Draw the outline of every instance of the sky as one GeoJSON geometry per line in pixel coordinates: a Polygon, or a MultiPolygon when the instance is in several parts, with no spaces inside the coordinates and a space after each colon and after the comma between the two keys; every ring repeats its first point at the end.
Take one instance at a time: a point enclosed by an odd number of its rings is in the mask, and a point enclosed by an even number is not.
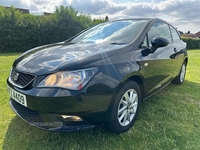
{"type": "Polygon", "coordinates": [[[183,33],[190,31],[191,33],[195,33],[200,31],[200,0],[0,0],[0,6],[13,6],[19,8],[29,9],[30,13],[38,15],[44,13],[42,12],[47,12],[51,13],[55,11],[56,6],[59,7],[60,5],[67,6],[71,6],[79,12],[81,13],[88,14],[92,16],[92,18],[103,19],[107,16],[109,17],[109,20],[113,20],[127,18],[136,18],[141,17],[150,18],[154,17],[163,19],[171,24],[179,30],[185,32],[183,33]]]}

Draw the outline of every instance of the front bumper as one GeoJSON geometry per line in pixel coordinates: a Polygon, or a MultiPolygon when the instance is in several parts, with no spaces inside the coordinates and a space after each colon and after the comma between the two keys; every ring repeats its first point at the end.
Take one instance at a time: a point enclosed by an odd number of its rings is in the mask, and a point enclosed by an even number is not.
{"type": "Polygon", "coordinates": [[[35,111],[23,106],[16,102],[12,99],[10,99],[10,105],[13,111],[20,117],[31,125],[45,130],[54,131],[72,131],[87,130],[95,127],[97,125],[93,125],[89,123],[86,121],[67,122],[61,121],[53,114],[40,114],[39,112],[35,111]],[[45,117],[49,119],[44,119],[45,117]]]}
{"type": "Polygon", "coordinates": [[[31,86],[27,88],[21,89],[13,85],[7,80],[8,86],[14,90],[26,96],[27,103],[27,107],[24,106],[11,99],[10,102],[11,107],[16,114],[26,121],[32,125],[46,130],[55,131],[69,131],[86,130],[105,123],[108,121],[109,115],[109,109],[112,96],[119,82],[114,79],[103,74],[99,73],[80,91],[76,91],[59,88],[38,88],[34,86],[31,86]],[[62,115],[72,116],[76,116],[80,117],[83,121],[67,121],[62,119],[62,115]]]}

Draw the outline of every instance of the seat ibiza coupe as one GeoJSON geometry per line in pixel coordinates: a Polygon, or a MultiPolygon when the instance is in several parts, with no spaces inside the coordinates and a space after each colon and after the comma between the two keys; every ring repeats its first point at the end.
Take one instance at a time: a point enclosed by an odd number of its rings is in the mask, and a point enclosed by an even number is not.
{"type": "Polygon", "coordinates": [[[32,125],[50,131],[68,131],[87,130],[99,125],[105,124],[112,132],[119,133],[125,132],[131,128],[135,121],[139,112],[139,108],[142,101],[171,83],[182,84],[184,81],[188,59],[186,45],[181,39],[180,35],[174,27],[168,23],[158,18],[139,18],[137,19],[127,19],[104,22],[88,29],[63,42],[46,45],[34,48],[25,52],[14,61],[10,74],[7,80],[8,89],[10,96],[10,105],[13,111],[24,120],[28,122],[32,125]]]}

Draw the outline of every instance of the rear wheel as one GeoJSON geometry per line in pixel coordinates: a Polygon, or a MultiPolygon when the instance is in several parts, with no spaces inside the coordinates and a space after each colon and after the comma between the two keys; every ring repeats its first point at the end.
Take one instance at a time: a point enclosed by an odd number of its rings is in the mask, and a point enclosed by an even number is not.
{"type": "Polygon", "coordinates": [[[119,133],[124,132],[130,129],[134,123],[137,117],[141,100],[141,95],[140,88],[136,82],[130,80],[124,84],[121,88],[118,93],[115,97],[114,101],[112,105],[110,118],[109,123],[109,127],[112,132],[119,133]]]}
{"type": "Polygon", "coordinates": [[[179,84],[179,85],[183,83],[185,79],[186,71],[186,65],[185,61],[182,65],[179,75],[173,80],[174,85],[175,84],[179,84]]]}

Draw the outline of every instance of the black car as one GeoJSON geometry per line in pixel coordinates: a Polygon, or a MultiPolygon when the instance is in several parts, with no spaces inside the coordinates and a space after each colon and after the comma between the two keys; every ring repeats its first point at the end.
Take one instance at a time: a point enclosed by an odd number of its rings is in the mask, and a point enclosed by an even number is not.
{"type": "Polygon", "coordinates": [[[147,98],[170,83],[182,84],[185,77],[188,60],[186,45],[181,39],[179,34],[173,26],[162,20],[157,18],[143,19],[128,19],[105,22],[86,30],[66,41],[59,43],[42,46],[30,50],[24,53],[14,61],[10,75],[8,78],[7,83],[10,96],[10,105],[14,112],[23,119],[32,125],[46,130],[55,131],[69,131],[86,130],[104,124],[108,126],[110,130],[116,133],[124,132],[131,128],[137,117],[141,101],[147,98]]]}

